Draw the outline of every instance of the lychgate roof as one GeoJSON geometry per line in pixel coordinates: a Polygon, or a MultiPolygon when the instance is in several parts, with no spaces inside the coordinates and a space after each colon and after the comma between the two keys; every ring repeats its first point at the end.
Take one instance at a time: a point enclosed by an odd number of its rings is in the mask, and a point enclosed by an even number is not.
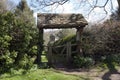
{"type": "Polygon", "coordinates": [[[72,28],[83,27],[88,24],[87,22],[82,15],[83,14],[60,14],[46,13],[40,13],[38,14],[37,15],[37,24],[38,28],[46,28],[44,29],[51,28],[51,29],[54,28],[72,28]]]}

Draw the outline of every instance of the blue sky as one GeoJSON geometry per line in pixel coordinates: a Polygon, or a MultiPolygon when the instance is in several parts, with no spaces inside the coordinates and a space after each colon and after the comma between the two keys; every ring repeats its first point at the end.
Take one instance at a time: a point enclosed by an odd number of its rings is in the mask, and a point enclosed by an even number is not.
{"type": "MultiPolygon", "coordinates": [[[[79,3],[81,1],[79,0],[70,0],[70,2],[68,2],[61,6],[58,6],[56,9],[56,5],[48,7],[43,10],[39,10],[40,7],[34,8],[29,5],[31,5],[31,1],[30,3],[31,0],[27,0],[28,5],[34,10],[34,16],[37,16],[37,13],[41,12],[42,13],[46,12],[53,13],[79,13],[83,14],[86,19],[90,22],[95,22],[103,19],[104,18],[109,18],[109,16],[111,13],[111,11],[112,13],[115,9],[116,11],[117,5],[118,7],[117,0],[112,0],[113,6],[114,6],[112,10],[111,8],[110,1],[105,8],[107,10],[108,14],[106,15],[104,10],[105,9],[96,7],[89,15],[88,17],[88,14],[90,10],[90,5],[86,4],[87,5],[83,5],[82,3],[81,7],[79,3]]],[[[102,5],[100,6],[104,5],[104,4],[106,0],[98,0],[98,5],[102,5]]],[[[18,4],[20,0],[11,0],[13,1],[17,4],[18,4]]],[[[93,0],[89,0],[89,1],[91,4],[94,3],[93,0]]],[[[36,3],[35,5],[37,5],[36,3]]]]}

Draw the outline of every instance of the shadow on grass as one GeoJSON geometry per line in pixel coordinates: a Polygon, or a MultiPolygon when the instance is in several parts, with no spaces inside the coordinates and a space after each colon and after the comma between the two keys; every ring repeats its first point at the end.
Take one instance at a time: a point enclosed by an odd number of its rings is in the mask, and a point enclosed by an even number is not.
{"type": "MultiPolygon", "coordinates": [[[[109,71],[105,73],[102,77],[102,80],[112,80],[110,78],[112,74],[119,74],[120,76],[120,71],[119,73],[117,69],[116,69],[114,64],[113,63],[111,58],[110,57],[109,55],[107,58],[106,56],[106,61],[105,62],[109,70],[109,71]]],[[[116,80],[116,79],[115,78],[115,80],[116,80]]]]}

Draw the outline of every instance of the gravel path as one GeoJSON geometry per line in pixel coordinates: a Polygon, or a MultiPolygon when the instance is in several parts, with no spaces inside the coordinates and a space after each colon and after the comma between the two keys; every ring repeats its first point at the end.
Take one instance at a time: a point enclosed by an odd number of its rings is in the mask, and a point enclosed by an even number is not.
{"type": "Polygon", "coordinates": [[[90,80],[120,80],[120,68],[116,70],[112,71],[110,71],[107,69],[92,69],[88,70],[78,69],[70,69],[60,68],[62,69],[57,69],[58,71],[64,73],[65,74],[69,74],[73,75],[82,76],[86,78],[90,78],[90,80]]]}

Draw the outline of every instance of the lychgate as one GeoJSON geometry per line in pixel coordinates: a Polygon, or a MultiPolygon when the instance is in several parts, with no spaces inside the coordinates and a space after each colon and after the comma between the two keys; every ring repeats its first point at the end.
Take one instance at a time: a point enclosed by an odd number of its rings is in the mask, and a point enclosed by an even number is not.
{"type": "MultiPolygon", "coordinates": [[[[76,38],[77,48],[77,52],[78,54],[82,54],[81,45],[81,43],[80,38],[84,27],[88,24],[87,22],[82,15],[83,14],[63,14],[47,13],[41,13],[37,14],[37,26],[39,29],[39,40],[40,38],[39,43],[39,50],[37,54],[37,63],[40,64],[41,62],[41,56],[43,48],[43,33],[44,29],[61,29],[70,28],[74,28],[78,29],[76,31],[76,38]]],[[[52,46],[50,47],[49,45],[48,55],[49,55],[48,57],[48,61],[51,65],[54,61],[52,59],[52,57],[55,55],[52,55],[52,46]]],[[[67,62],[69,62],[70,58],[71,50],[70,51],[71,44],[69,43],[65,45],[69,47],[66,47],[67,62]]]]}

